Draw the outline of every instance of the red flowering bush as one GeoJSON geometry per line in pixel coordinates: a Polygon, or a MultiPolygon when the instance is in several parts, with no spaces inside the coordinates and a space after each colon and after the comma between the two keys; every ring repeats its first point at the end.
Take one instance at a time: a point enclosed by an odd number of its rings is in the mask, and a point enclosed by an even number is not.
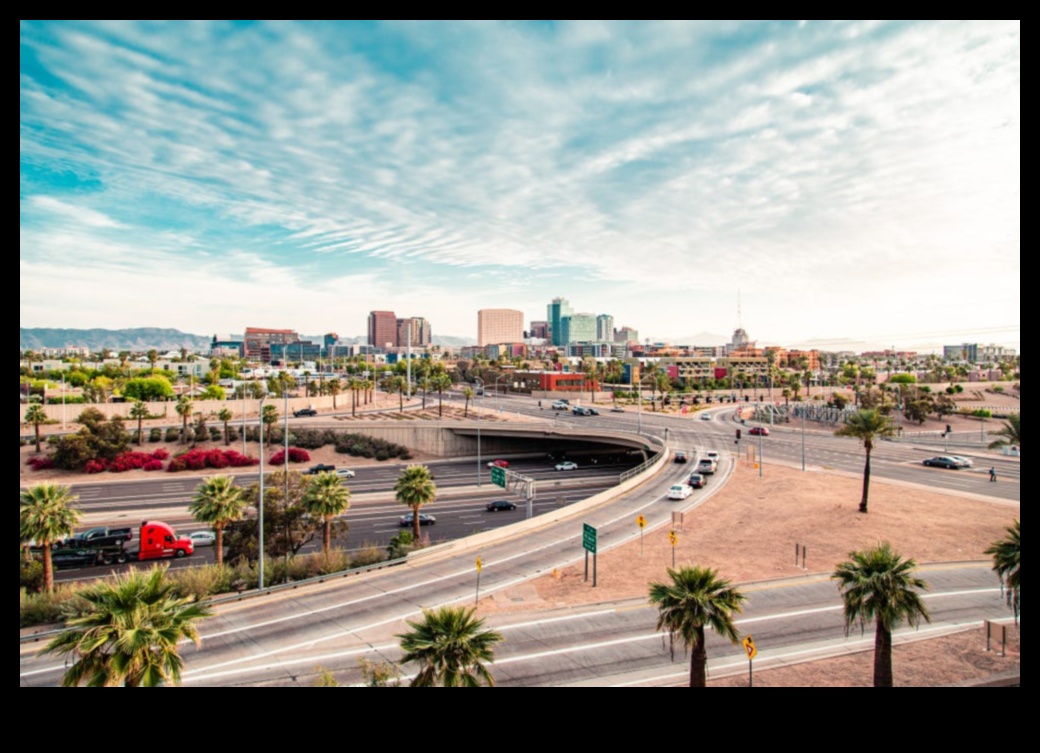
{"type": "Polygon", "coordinates": [[[170,454],[168,450],[164,448],[160,448],[151,453],[151,457],[156,460],[163,461],[169,458],[170,454]]]}
{"type": "MultiPolygon", "coordinates": [[[[306,450],[295,447],[289,447],[289,462],[295,463],[304,462],[309,462],[311,458],[309,454],[306,450]]],[[[273,466],[285,464],[285,454],[284,450],[272,455],[269,462],[273,466]]]]}
{"type": "Polygon", "coordinates": [[[185,470],[201,470],[207,468],[223,469],[229,467],[244,467],[258,464],[259,460],[241,454],[233,450],[222,451],[217,449],[205,450],[196,449],[187,452],[173,459],[167,468],[167,472],[177,472],[185,470]]]}
{"type": "Polygon", "coordinates": [[[27,464],[34,470],[41,470],[54,468],[54,463],[52,457],[42,455],[31,457],[27,460],[27,464]]]}
{"type": "Polygon", "coordinates": [[[162,460],[154,459],[145,463],[142,470],[149,471],[162,470],[163,466],[162,460]]]}
{"type": "Polygon", "coordinates": [[[84,469],[85,473],[90,474],[94,474],[104,472],[106,469],[106,464],[104,460],[90,460],[85,464],[84,469]]]}

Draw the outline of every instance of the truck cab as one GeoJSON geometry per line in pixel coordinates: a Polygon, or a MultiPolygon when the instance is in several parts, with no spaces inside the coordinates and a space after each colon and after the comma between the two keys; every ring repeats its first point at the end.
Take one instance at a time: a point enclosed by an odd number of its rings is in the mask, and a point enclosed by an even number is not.
{"type": "Polygon", "coordinates": [[[146,560],[173,557],[178,558],[193,554],[194,546],[190,538],[177,536],[173,528],[164,522],[156,521],[142,521],[140,533],[140,546],[137,559],[142,561],[146,560]]]}

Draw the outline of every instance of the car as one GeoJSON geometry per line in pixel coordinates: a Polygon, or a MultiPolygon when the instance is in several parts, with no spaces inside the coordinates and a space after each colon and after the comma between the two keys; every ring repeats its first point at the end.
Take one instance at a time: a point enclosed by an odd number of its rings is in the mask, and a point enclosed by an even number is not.
{"type": "Polygon", "coordinates": [[[714,474],[717,466],[715,461],[709,458],[703,458],[698,463],[697,472],[701,474],[708,475],[714,474]]]}
{"type": "Polygon", "coordinates": [[[303,408],[293,412],[294,417],[316,416],[318,414],[316,409],[310,408],[303,408]]]}
{"type": "Polygon", "coordinates": [[[691,473],[687,481],[688,485],[693,488],[702,488],[705,486],[706,480],[704,476],[699,473],[691,473]]]}
{"type": "Polygon", "coordinates": [[[560,471],[576,470],[578,467],[577,463],[570,461],[566,461],[555,464],[555,470],[560,471]]]}
{"type": "Polygon", "coordinates": [[[93,549],[71,548],[69,549],[59,549],[52,551],[51,557],[51,561],[54,568],[59,569],[93,566],[100,564],[98,551],[93,549]]]}
{"type": "Polygon", "coordinates": [[[320,463],[306,469],[303,473],[305,475],[315,475],[324,472],[336,470],[336,466],[331,464],[324,464],[320,463]]]}
{"type": "Polygon", "coordinates": [[[491,461],[487,463],[487,467],[490,468],[496,467],[507,468],[509,467],[509,461],[502,459],[497,459],[491,461]]]}
{"type": "Polygon", "coordinates": [[[712,416],[710,413],[706,412],[701,412],[700,415],[700,419],[708,421],[712,420],[712,416]]]}
{"type": "Polygon", "coordinates": [[[598,409],[587,407],[585,409],[585,415],[589,415],[596,416],[600,415],[598,409]]]}
{"type": "Polygon", "coordinates": [[[937,467],[951,469],[959,469],[964,467],[958,460],[953,457],[947,456],[936,456],[922,461],[923,465],[931,467],[937,467]]]}
{"type": "MultiPolygon", "coordinates": [[[[429,514],[421,513],[419,515],[419,522],[420,526],[431,525],[435,524],[436,520],[435,516],[429,514]]],[[[401,527],[414,526],[414,517],[413,513],[409,513],[400,517],[399,524],[401,527]]]]}
{"type": "Polygon", "coordinates": [[[497,500],[489,502],[486,506],[486,510],[494,512],[501,511],[511,511],[517,509],[517,505],[511,501],[505,500],[497,500]]]}
{"type": "Polygon", "coordinates": [[[961,456],[955,455],[951,455],[947,456],[957,461],[961,464],[961,467],[968,468],[973,467],[973,461],[969,458],[961,456]]]}
{"type": "Polygon", "coordinates": [[[335,471],[337,476],[348,479],[356,477],[356,472],[354,470],[346,468],[340,468],[335,471]]]}
{"type": "Polygon", "coordinates": [[[619,405],[616,405],[611,408],[611,412],[620,413],[624,413],[625,411],[624,407],[619,405]]]}
{"type": "Polygon", "coordinates": [[[751,427],[748,431],[748,435],[754,435],[769,436],[769,429],[766,427],[762,427],[757,426],[751,427]]]}
{"type": "Polygon", "coordinates": [[[590,416],[599,415],[598,410],[592,408],[580,406],[574,406],[572,409],[572,414],[578,416],[590,416]]]}
{"type": "Polygon", "coordinates": [[[688,459],[687,454],[683,451],[676,451],[673,456],[673,463],[687,463],[688,459]]]}
{"type": "Polygon", "coordinates": [[[551,406],[552,410],[568,410],[570,407],[568,400],[558,400],[553,402],[551,406]]]}
{"type": "Polygon", "coordinates": [[[215,545],[216,535],[215,531],[204,530],[202,531],[196,531],[189,534],[187,536],[196,548],[206,546],[211,546],[215,545]]]}
{"type": "Polygon", "coordinates": [[[705,456],[713,461],[717,465],[720,459],[720,455],[718,451],[714,451],[708,450],[710,451],[706,451],[705,456]]]}
{"type": "Polygon", "coordinates": [[[667,496],[669,500],[681,500],[689,497],[692,493],[692,488],[685,484],[675,484],[670,487],[667,496]]]}

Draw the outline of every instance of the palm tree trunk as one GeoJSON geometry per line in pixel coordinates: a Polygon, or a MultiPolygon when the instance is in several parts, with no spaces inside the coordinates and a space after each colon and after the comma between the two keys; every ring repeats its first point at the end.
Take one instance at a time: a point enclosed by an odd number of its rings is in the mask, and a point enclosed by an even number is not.
{"type": "Polygon", "coordinates": [[[863,476],[863,480],[862,495],[858,510],[860,513],[868,513],[868,496],[870,476],[870,449],[866,449],[865,454],[866,458],[863,476]]]}
{"type": "Polygon", "coordinates": [[[137,441],[138,446],[142,446],[143,442],[142,427],[143,419],[139,417],[138,422],[138,443],[137,441]]]}
{"type": "Polygon", "coordinates": [[[44,590],[49,593],[54,590],[54,580],[51,553],[51,542],[43,542],[42,549],[43,568],[44,580],[44,590]]]}
{"type": "Polygon", "coordinates": [[[230,445],[230,440],[228,432],[229,428],[229,421],[224,421],[224,431],[225,445],[228,446],[230,445]]]}
{"type": "Polygon", "coordinates": [[[331,528],[332,522],[327,516],[324,521],[323,536],[323,553],[326,559],[329,555],[331,544],[331,528]]]}
{"type": "Polygon", "coordinates": [[[41,451],[40,431],[38,422],[34,424],[35,430],[35,441],[36,453],[40,453],[41,451]]]}
{"type": "Polygon", "coordinates": [[[215,562],[218,567],[223,565],[223,538],[224,532],[223,527],[215,527],[216,540],[215,541],[215,562]]]}
{"type": "Polygon", "coordinates": [[[704,630],[702,626],[695,629],[696,635],[696,642],[691,651],[690,680],[689,687],[706,687],[706,651],[704,643],[704,630]]]}
{"type": "Polygon", "coordinates": [[[874,674],[873,681],[874,687],[893,687],[892,658],[892,640],[891,631],[878,621],[876,626],[874,660],[874,674]]]}
{"type": "Polygon", "coordinates": [[[356,413],[357,399],[358,397],[356,389],[352,389],[352,417],[356,417],[356,413]]]}
{"type": "Polygon", "coordinates": [[[468,396],[466,396],[465,410],[464,414],[464,418],[468,418],[468,410],[469,400],[470,400],[468,396]]]}
{"type": "Polygon", "coordinates": [[[442,392],[438,389],[439,407],[439,418],[443,417],[443,397],[442,392]]]}
{"type": "Polygon", "coordinates": [[[413,508],[413,528],[414,542],[418,543],[420,536],[420,512],[419,514],[420,506],[416,504],[413,508]]]}

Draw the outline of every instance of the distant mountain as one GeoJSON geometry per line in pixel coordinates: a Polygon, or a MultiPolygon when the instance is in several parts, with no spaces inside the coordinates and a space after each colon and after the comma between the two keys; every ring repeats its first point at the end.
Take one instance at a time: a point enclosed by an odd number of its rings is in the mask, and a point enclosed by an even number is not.
{"type": "Polygon", "coordinates": [[[676,346],[685,345],[711,347],[725,345],[731,342],[731,336],[721,335],[703,332],[695,335],[672,338],[651,338],[651,342],[666,342],[676,346]]]}
{"type": "Polygon", "coordinates": [[[458,347],[473,346],[477,344],[476,340],[471,338],[452,336],[444,336],[432,335],[432,343],[444,347],[458,347]]]}
{"type": "Polygon", "coordinates": [[[36,350],[44,348],[85,347],[93,352],[107,349],[117,351],[145,352],[151,349],[162,351],[177,350],[183,347],[192,352],[208,352],[212,340],[211,336],[195,335],[174,329],[154,328],[140,328],[115,330],[103,329],[76,329],[20,328],[20,350],[36,350]]]}

